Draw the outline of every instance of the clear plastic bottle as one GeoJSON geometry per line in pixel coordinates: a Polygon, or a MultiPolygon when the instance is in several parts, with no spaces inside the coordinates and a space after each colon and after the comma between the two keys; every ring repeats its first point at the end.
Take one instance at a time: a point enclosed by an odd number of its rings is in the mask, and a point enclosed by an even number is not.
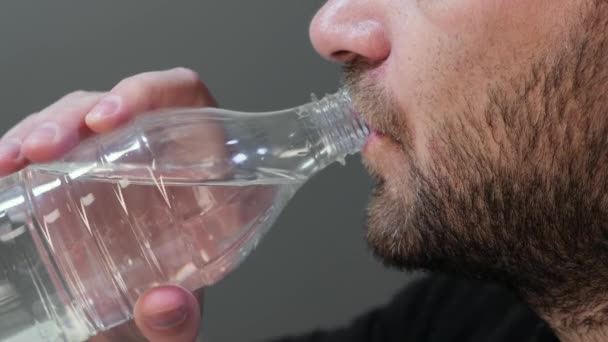
{"type": "Polygon", "coordinates": [[[139,295],[153,286],[164,284],[179,284],[192,290],[213,284],[237,266],[257,244],[295,191],[311,176],[328,165],[360,150],[368,133],[367,127],[352,110],[349,96],[344,90],[300,107],[278,112],[249,114],[211,108],[178,110],[140,117],[122,129],[87,140],[59,162],[33,166],[0,180],[0,341],[79,341],[131,319],[133,306],[139,295]]]}

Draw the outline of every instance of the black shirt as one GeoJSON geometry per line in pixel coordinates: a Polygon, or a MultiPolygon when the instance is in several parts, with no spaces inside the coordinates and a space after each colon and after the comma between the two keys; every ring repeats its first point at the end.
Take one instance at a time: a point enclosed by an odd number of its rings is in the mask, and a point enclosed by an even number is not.
{"type": "Polygon", "coordinates": [[[443,342],[496,341],[520,341],[529,342],[559,341],[545,322],[509,291],[497,285],[439,275],[431,275],[410,284],[403,290],[385,307],[373,311],[353,321],[349,326],[333,331],[320,331],[304,336],[280,339],[276,342],[368,342],[439,341],[443,342]]]}

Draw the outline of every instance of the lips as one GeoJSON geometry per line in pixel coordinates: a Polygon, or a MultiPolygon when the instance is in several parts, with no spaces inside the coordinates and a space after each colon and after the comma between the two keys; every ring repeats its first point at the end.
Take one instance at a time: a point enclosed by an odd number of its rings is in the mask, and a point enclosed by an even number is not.
{"type": "Polygon", "coordinates": [[[389,122],[386,120],[374,120],[374,118],[366,117],[364,115],[364,119],[371,132],[365,143],[364,149],[367,149],[367,146],[375,143],[381,141],[386,144],[388,144],[401,148],[402,146],[402,141],[398,131],[398,125],[395,123],[389,122]]]}
{"type": "Polygon", "coordinates": [[[407,184],[407,177],[403,177],[407,174],[411,160],[409,160],[407,154],[403,152],[403,147],[388,136],[376,131],[370,134],[361,152],[363,162],[369,173],[375,176],[376,182],[378,179],[382,180],[381,185],[387,184],[389,189],[398,190],[407,184]]]}
{"type": "MultiPolygon", "coordinates": [[[[401,136],[404,125],[399,119],[404,116],[399,110],[395,103],[390,103],[386,96],[370,92],[369,87],[366,91],[353,91],[353,103],[358,112],[367,125],[371,133],[366,140],[361,152],[362,160],[369,172],[388,183],[404,183],[403,175],[409,167],[410,160],[407,152],[409,143],[408,135],[401,136]]],[[[391,186],[390,188],[396,189],[399,187],[391,186]]]]}
{"type": "Polygon", "coordinates": [[[401,126],[396,116],[396,113],[381,110],[377,112],[359,111],[361,116],[372,133],[372,135],[376,135],[388,138],[401,146],[402,142],[400,128],[401,126]]]}
{"type": "Polygon", "coordinates": [[[366,142],[364,149],[368,149],[378,141],[383,141],[391,145],[403,148],[404,144],[402,136],[402,130],[405,126],[401,120],[405,117],[394,97],[390,95],[389,89],[383,86],[382,80],[378,79],[379,73],[384,73],[385,63],[371,65],[367,61],[361,60],[357,60],[347,65],[346,71],[346,87],[351,95],[353,107],[367,125],[371,133],[366,142]]]}
{"type": "Polygon", "coordinates": [[[383,146],[390,146],[396,149],[400,149],[400,143],[394,139],[390,136],[386,134],[376,130],[372,130],[372,133],[369,135],[363,148],[363,154],[366,155],[383,146]]]}

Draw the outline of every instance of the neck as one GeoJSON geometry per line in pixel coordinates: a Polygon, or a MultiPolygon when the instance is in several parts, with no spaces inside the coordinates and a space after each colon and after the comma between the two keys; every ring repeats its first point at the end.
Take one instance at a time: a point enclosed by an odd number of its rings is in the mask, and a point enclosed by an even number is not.
{"type": "Polygon", "coordinates": [[[540,315],[551,327],[562,342],[603,342],[608,341],[608,302],[601,305],[591,305],[578,310],[573,310],[570,312],[548,313],[552,311],[546,310],[544,314],[542,311],[538,311],[540,315]]]}
{"type": "Polygon", "coordinates": [[[557,335],[561,341],[566,342],[603,342],[608,341],[608,326],[604,326],[599,329],[595,330],[571,330],[567,329],[563,330],[555,330],[557,335]]]}

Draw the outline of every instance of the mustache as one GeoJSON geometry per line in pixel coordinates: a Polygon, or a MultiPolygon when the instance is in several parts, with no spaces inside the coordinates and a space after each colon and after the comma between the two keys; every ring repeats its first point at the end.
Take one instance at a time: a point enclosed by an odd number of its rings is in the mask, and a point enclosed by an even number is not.
{"type": "Polygon", "coordinates": [[[394,97],[387,91],[378,84],[372,81],[369,75],[372,70],[379,66],[359,57],[347,63],[343,67],[343,82],[344,86],[350,93],[353,103],[355,109],[373,131],[377,132],[390,138],[401,145],[404,141],[404,135],[407,130],[403,120],[404,116],[394,97]]]}

